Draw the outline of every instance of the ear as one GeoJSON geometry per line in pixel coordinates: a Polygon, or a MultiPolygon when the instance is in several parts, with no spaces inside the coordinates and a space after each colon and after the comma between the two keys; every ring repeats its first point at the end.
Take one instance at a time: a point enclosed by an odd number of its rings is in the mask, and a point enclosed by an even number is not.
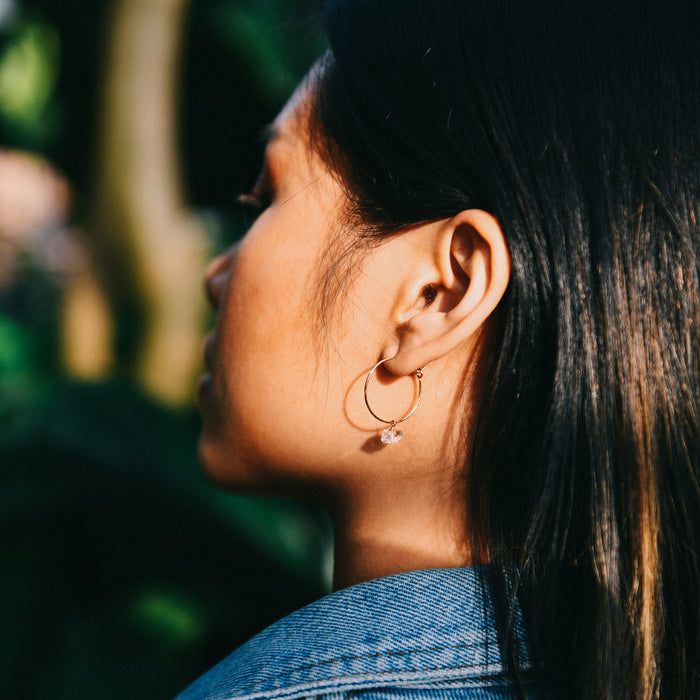
{"type": "Polygon", "coordinates": [[[499,223],[492,215],[482,210],[473,209],[464,211],[452,218],[426,225],[426,235],[430,242],[434,280],[426,283],[433,289],[422,305],[406,304],[396,312],[397,344],[385,348],[386,356],[394,358],[384,364],[392,374],[406,375],[450,353],[478,331],[497,307],[507,288],[510,276],[510,259],[506,243],[499,223]]]}

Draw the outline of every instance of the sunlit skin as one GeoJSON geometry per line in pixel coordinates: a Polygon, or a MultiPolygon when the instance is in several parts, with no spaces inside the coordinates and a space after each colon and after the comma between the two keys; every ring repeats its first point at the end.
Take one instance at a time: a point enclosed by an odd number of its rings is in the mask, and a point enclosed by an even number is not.
{"type": "Polygon", "coordinates": [[[200,384],[199,399],[203,420],[199,454],[204,471],[216,482],[233,490],[300,495],[321,502],[333,516],[336,532],[335,587],[405,570],[466,565],[470,560],[464,534],[467,517],[464,506],[463,476],[467,461],[462,434],[474,397],[469,362],[476,362],[479,337],[507,286],[510,265],[498,223],[488,213],[472,210],[451,219],[421,225],[364,252],[357,260],[360,269],[341,293],[325,328],[318,321],[319,278],[328,263],[327,249],[335,237],[353,235],[340,223],[345,199],[343,188],[309,148],[304,113],[309,88],[301,86],[274,123],[266,152],[264,174],[253,195],[262,200],[263,210],[241,243],[212,261],[205,276],[207,294],[218,315],[215,328],[205,341],[204,352],[208,372],[200,384]],[[399,445],[382,446],[378,438],[385,426],[371,416],[364,405],[363,384],[368,371],[383,358],[392,358],[371,383],[373,407],[378,415],[399,419],[411,405],[415,390],[414,370],[424,366],[423,398],[414,416],[400,426],[406,437],[399,445]]]}

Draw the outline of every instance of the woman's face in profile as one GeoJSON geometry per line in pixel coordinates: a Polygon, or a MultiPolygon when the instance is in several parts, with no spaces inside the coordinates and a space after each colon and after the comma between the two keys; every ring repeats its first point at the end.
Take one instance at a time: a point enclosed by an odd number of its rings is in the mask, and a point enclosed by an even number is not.
{"type": "Polygon", "coordinates": [[[213,480],[230,487],[289,491],[296,483],[327,484],[350,470],[350,461],[378,427],[361,406],[363,378],[374,363],[376,350],[387,334],[376,318],[376,308],[387,295],[386,250],[384,246],[365,257],[357,281],[341,296],[342,323],[322,330],[318,321],[319,297],[317,290],[332,237],[344,235],[339,218],[345,202],[343,190],[318,157],[309,150],[304,118],[299,117],[305,105],[305,88],[300,88],[273,124],[262,175],[252,195],[263,205],[259,216],[243,240],[211,263],[205,276],[206,289],[218,316],[215,330],[206,338],[204,354],[208,372],[200,384],[199,401],[204,421],[199,450],[203,468],[213,480]]]}

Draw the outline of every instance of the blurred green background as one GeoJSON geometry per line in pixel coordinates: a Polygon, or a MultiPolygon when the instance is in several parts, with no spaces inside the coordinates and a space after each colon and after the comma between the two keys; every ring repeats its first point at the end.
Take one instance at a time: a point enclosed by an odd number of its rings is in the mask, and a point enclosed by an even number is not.
{"type": "Polygon", "coordinates": [[[196,464],[198,418],[193,399],[202,336],[211,320],[202,302],[199,281],[205,260],[241,235],[247,224],[233,197],[253,184],[262,155],[257,132],[273,118],[301,76],[323,49],[318,0],[0,0],[0,631],[0,698],[169,698],[230,651],[272,621],[324,593],[329,587],[330,529],[325,514],[302,504],[221,493],[205,481],[196,464]]]}

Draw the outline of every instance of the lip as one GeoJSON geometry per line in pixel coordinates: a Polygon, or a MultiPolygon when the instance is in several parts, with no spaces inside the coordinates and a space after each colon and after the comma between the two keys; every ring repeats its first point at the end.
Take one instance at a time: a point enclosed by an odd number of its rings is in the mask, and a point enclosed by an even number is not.
{"type": "Polygon", "coordinates": [[[210,332],[204,339],[201,352],[203,359],[204,364],[207,369],[211,371],[213,362],[214,342],[214,334],[210,332]]]}
{"type": "Polygon", "coordinates": [[[200,377],[199,382],[197,388],[197,401],[200,407],[203,406],[204,400],[205,395],[208,394],[212,383],[212,379],[211,374],[207,372],[200,377]]]}
{"type": "Polygon", "coordinates": [[[201,353],[206,370],[199,380],[196,393],[198,406],[203,407],[205,395],[209,393],[212,382],[212,376],[211,374],[214,348],[214,335],[213,331],[204,338],[202,345],[201,353]]]}

